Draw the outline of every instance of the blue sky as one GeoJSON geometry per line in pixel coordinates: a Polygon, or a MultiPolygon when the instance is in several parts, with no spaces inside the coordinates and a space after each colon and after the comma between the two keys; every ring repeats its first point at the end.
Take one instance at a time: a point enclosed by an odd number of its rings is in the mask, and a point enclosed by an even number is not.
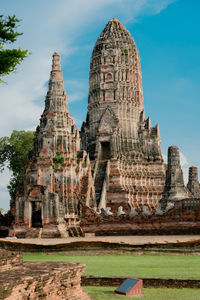
{"type": "MultiPolygon", "coordinates": [[[[96,40],[106,24],[111,18],[116,17],[125,25],[135,40],[141,59],[144,96],[144,101],[146,117],[150,114],[153,126],[159,122],[162,141],[162,152],[166,155],[168,146],[177,145],[180,149],[183,168],[186,178],[188,166],[193,165],[200,167],[199,151],[200,147],[200,127],[199,123],[200,99],[200,25],[199,17],[200,1],[196,0],[69,0],[46,0],[40,1],[28,0],[0,0],[1,14],[6,15],[15,15],[22,20],[18,29],[25,34],[17,40],[16,46],[31,50],[32,54],[21,64],[16,73],[6,78],[7,85],[0,85],[1,108],[0,129],[0,136],[10,135],[13,129],[22,130],[34,130],[37,125],[44,106],[44,102],[51,65],[52,52],[57,51],[61,56],[65,86],[69,99],[69,110],[79,127],[86,116],[90,57],[96,40]]],[[[8,195],[6,191],[6,186],[9,179],[9,174],[7,171],[0,176],[0,207],[8,209],[8,195]]]]}

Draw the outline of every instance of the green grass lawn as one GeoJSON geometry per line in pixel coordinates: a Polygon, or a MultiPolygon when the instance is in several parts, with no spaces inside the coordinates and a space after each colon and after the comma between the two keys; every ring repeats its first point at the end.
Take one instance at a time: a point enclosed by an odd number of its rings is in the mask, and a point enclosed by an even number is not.
{"type": "Polygon", "coordinates": [[[162,288],[155,289],[151,289],[147,288],[143,289],[143,296],[141,297],[126,297],[122,295],[120,295],[114,294],[115,287],[83,287],[84,290],[90,295],[91,295],[94,300],[125,300],[127,299],[156,300],[199,300],[200,298],[200,290],[196,289],[160,289],[162,288]]]}
{"type": "MultiPolygon", "coordinates": [[[[188,256],[146,255],[139,255],[133,254],[128,255],[123,254],[119,255],[75,255],[53,254],[49,255],[41,253],[36,253],[32,254],[24,254],[23,257],[24,261],[53,261],[78,262],[87,265],[84,275],[105,276],[122,276],[145,277],[179,278],[194,279],[200,279],[200,256],[188,256]]],[[[199,293],[199,300],[200,298],[200,291],[199,293]]]]}

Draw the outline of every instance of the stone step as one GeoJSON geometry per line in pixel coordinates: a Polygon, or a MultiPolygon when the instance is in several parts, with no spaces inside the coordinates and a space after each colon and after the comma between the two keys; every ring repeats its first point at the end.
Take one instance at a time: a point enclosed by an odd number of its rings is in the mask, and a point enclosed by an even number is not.
{"type": "Polygon", "coordinates": [[[80,237],[84,236],[82,228],[78,226],[73,227],[69,228],[68,227],[68,232],[70,237],[80,237]]]}
{"type": "Polygon", "coordinates": [[[27,232],[25,237],[28,238],[39,238],[41,232],[41,228],[30,228],[27,232]]]}

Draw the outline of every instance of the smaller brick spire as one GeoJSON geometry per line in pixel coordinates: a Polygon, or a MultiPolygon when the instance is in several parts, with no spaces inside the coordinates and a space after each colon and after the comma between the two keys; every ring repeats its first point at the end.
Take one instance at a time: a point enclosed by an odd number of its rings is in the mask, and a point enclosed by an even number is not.
{"type": "Polygon", "coordinates": [[[171,203],[169,202],[175,203],[176,201],[184,199],[189,198],[190,194],[188,189],[185,187],[184,182],[182,168],[181,170],[180,157],[179,148],[176,146],[170,146],[168,149],[168,163],[166,173],[166,178],[164,192],[161,200],[160,201],[162,209],[166,208],[168,202],[171,203]]]}
{"type": "Polygon", "coordinates": [[[190,191],[194,197],[199,198],[200,198],[200,185],[198,179],[198,168],[193,166],[189,168],[189,175],[188,182],[187,186],[190,191]]]}

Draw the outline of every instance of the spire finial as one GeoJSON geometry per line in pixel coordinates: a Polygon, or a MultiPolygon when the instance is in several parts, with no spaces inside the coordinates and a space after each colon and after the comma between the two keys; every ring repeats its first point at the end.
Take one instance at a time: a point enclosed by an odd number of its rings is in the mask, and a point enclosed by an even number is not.
{"type": "Polygon", "coordinates": [[[110,20],[110,21],[119,22],[121,22],[115,17],[110,20]]]}
{"type": "Polygon", "coordinates": [[[61,71],[60,57],[58,53],[56,52],[53,53],[52,62],[52,71],[61,71]]]}

